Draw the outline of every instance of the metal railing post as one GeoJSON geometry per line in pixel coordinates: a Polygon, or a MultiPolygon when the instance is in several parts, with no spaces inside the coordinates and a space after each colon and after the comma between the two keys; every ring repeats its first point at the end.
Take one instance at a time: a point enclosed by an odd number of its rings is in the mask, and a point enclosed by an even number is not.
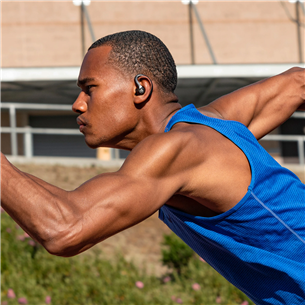
{"type": "Polygon", "coordinates": [[[24,127],[26,128],[24,135],[24,154],[26,158],[32,158],[33,156],[33,136],[31,130],[32,129],[28,126],[24,127]]]}
{"type": "Polygon", "coordinates": [[[304,143],[303,145],[304,142],[302,138],[300,136],[298,139],[298,148],[299,164],[303,166],[304,166],[304,145],[303,147],[304,143]]]}
{"type": "Polygon", "coordinates": [[[111,148],[111,159],[119,159],[119,151],[120,150],[116,149],[111,148]]]}
{"type": "Polygon", "coordinates": [[[297,0],[295,4],[296,14],[296,20],[297,30],[298,44],[299,62],[302,63],[303,63],[303,52],[302,48],[303,44],[302,43],[301,28],[300,11],[299,13],[300,7],[300,2],[301,1],[297,0]]]}
{"type": "Polygon", "coordinates": [[[215,56],[210,43],[208,37],[206,33],[202,22],[198,11],[195,5],[195,4],[192,3],[192,1],[190,1],[190,4],[194,11],[198,22],[203,36],[209,51],[211,57],[213,62],[213,64],[217,64],[215,56]]]}
{"type": "Polygon", "coordinates": [[[16,124],[16,110],[14,106],[12,105],[10,105],[9,110],[10,119],[11,135],[11,150],[12,156],[17,156],[17,141],[16,124]]]}
{"type": "Polygon", "coordinates": [[[192,9],[192,3],[191,0],[188,6],[189,14],[189,22],[190,38],[190,42],[191,60],[191,64],[194,65],[195,63],[194,47],[194,43],[193,26],[192,9]]]}
{"type": "Polygon", "coordinates": [[[86,53],[85,48],[85,37],[84,20],[84,4],[85,3],[81,2],[80,9],[80,17],[81,21],[80,19],[81,25],[81,36],[82,52],[82,56],[84,57],[86,53]]]}
{"type": "Polygon", "coordinates": [[[95,40],[95,37],[92,25],[91,23],[89,14],[86,7],[83,4],[83,11],[84,11],[87,22],[89,29],[92,41],[93,42],[95,42],[96,38],[95,40]]]}

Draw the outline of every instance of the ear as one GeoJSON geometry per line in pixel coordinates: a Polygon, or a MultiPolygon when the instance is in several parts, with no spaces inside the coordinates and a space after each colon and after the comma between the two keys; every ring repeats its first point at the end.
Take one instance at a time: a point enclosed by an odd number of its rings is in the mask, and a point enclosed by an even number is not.
{"type": "Polygon", "coordinates": [[[150,78],[142,74],[138,74],[134,79],[134,103],[136,104],[140,104],[146,102],[150,99],[153,89],[153,84],[150,78]]]}

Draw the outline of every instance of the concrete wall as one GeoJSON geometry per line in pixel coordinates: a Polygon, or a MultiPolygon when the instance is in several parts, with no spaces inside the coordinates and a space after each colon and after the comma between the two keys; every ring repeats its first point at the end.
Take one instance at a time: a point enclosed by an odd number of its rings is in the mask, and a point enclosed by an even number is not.
{"type": "MultiPolygon", "coordinates": [[[[200,1],[196,6],[203,22],[218,63],[274,63],[299,62],[297,33],[296,24],[291,21],[289,17],[295,18],[295,4],[287,2],[208,2],[200,1]]],[[[2,1],[2,67],[76,66],[80,66],[82,58],[80,19],[80,7],[74,6],[72,1],[47,1],[39,2],[17,1],[2,1]]],[[[188,6],[184,5],[180,1],[160,2],[92,1],[87,8],[92,22],[96,39],[114,32],[135,29],[145,30],[154,34],[163,40],[173,54],[177,64],[187,64],[191,63],[188,6]]],[[[211,59],[197,22],[194,15],[195,63],[211,63],[211,59]]],[[[86,28],[86,48],[90,46],[92,42],[87,25],[86,28]]],[[[305,37],[305,28],[301,27],[302,37],[305,37]]],[[[303,22],[305,18],[301,11],[303,22]]]]}

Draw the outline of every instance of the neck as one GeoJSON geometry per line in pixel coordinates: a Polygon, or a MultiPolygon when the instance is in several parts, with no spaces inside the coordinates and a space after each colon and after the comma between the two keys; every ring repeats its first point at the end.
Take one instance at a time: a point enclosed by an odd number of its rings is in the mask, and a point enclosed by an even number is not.
{"type": "Polygon", "coordinates": [[[160,126],[157,132],[154,133],[163,133],[165,129],[165,128],[170,120],[174,114],[182,108],[182,107],[178,102],[174,102],[166,105],[167,111],[164,112],[164,114],[166,113],[161,121],[159,126],[160,126]]]}
{"type": "Polygon", "coordinates": [[[112,144],[111,147],[116,148],[127,150],[131,150],[138,144],[147,137],[154,134],[163,133],[165,128],[167,124],[171,118],[178,110],[182,108],[176,98],[166,102],[159,103],[157,102],[151,102],[146,104],[143,108],[139,110],[139,118],[136,125],[134,129],[123,136],[121,140],[117,142],[114,146],[112,144]]]}

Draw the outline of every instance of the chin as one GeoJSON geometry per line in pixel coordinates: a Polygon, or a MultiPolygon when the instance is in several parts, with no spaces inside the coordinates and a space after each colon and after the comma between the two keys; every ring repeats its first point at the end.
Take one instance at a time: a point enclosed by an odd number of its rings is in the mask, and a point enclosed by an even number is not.
{"type": "Polygon", "coordinates": [[[109,147],[111,146],[107,145],[107,142],[100,139],[99,140],[87,138],[85,138],[85,143],[86,141],[87,146],[93,149],[95,149],[99,147],[109,147]]]}
{"type": "Polygon", "coordinates": [[[87,144],[88,147],[92,149],[96,149],[100,146],[96,145],[93,145],[89,144],[91,145],[87,144]]]}
{"type": "Polygon", "coordinates": [[[85,140],[85,141],[88,147],[89,147],[93,149],[95,149],[99,147],[100,146],[99,143],[93,142],[94,141],[90,141],[86,139],[85,140]]]}

